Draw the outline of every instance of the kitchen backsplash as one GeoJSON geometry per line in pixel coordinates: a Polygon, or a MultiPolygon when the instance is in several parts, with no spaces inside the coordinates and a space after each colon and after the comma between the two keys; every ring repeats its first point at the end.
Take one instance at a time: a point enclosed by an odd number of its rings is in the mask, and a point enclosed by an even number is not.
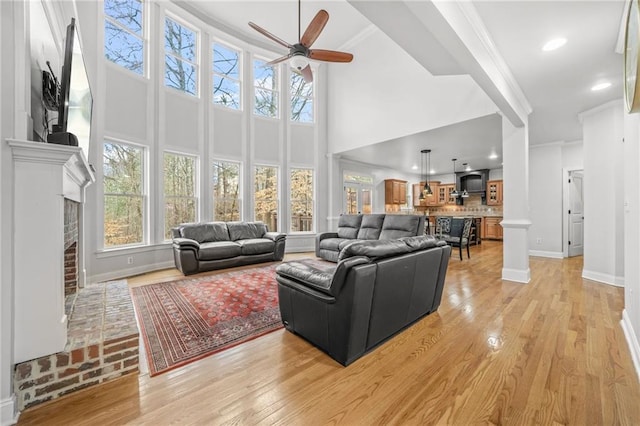
{"type": "Polygon", "coordinates": [[[451,205],[435,207],[431,207],[428,209],[429,215],[434,215],[438,213],[450,213],[454,212],[467,213],[501,214],[502,214],[502,206],[487,206],[486,204],[482,204],[482,197],[478,194],[470,194],[470,196],[464,200],[464,205],[451,205]]]}

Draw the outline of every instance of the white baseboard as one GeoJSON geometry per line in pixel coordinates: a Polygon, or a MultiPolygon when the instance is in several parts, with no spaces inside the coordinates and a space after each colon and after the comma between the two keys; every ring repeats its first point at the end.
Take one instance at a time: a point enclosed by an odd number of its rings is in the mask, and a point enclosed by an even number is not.
{"type": "Polygon", "coordinates": [[[561,259],[563,258],[563,253],[561,252],[546,251],[538,250],[529,250],[529,256],[540,257],[548,258],[561,259]]]}
{"type": "Polygon", "coordinates": [[[530,269],[528,268],[525,270],[519,270],[506,268],[502,268],[502,279],[505,280],[512,281],[520,283],[525,283],[525,284],[530,282],[530,269]]]}
{"type": "Polygon", "coordinates": [[[0,401],[0,426],[6,426],[13,425],[17,423],[20,414],[18,411],[16,414],[16,402],[15,395],[10,396],[12,397],[0,401]]]}
{"type": "Polygon", "coordinates": [[[622,314],[622,318],[620,322],[628,345],[631,355],[634,366],[639,379],[640,381],[640,346],[635,334],[633,326],[627,313],[626,308],[622,314]]]}
{"type": "Polygon", "coordinates": [[[311,246],[301,246],[290,249],[285,250],[285,253],[296,253],[311,252],[315,252],[315,245],[311,246]]]}
{"type": "Polygon", "coordinates": [[[129,268],[117,270],[95,275],[89,277],[88,283],[95,283],[113,280],[159,270],[171,268],[175,267],[175,263],[172,259],[171,261],[145,265],[129,268]]]}
{"type": "Polygon", "coordinates": [[[610,274],[605,274],[597,272],[587,270],[583,269],[582,274],[582,278],[607,284],[619,287],[624,287],[624,277],[615,276],[610,274]]]}

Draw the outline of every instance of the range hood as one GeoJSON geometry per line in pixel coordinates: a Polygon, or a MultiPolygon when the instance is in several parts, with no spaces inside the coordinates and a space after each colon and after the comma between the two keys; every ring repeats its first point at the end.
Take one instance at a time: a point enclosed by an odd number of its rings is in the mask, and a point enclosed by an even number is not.
{"type": "MultiPolygon", "coordinates": [[[[486,189],[489,173],[489,169],[484,169],[468,172],[460,172],[456,173],[457,187],[461,191],[466,191],[470,194],[480,194],[482,198],[482,203],[485,204],[486,189]]],[[[458,198],[458,202],[461,204],[464,202],[462,198],[458,198]]]]}

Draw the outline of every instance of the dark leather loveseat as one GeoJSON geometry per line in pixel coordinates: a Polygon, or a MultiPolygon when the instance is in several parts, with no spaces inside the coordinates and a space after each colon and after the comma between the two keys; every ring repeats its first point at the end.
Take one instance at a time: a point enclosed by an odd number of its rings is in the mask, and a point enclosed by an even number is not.
{"type": "Polygon", "coordinates": [[[339,252],[348,244],[356,240],[379,240],[394,239],[403,237],[424,235],[425,217],[421,215],[377,214],[344,214],[339,217],[337,232],[329,232],[321,233],[316,236],[315,249],[316,256],[337,263],[339,252]]]}
{"type": "Polygon", "coordinates": [[[302,260],[283,263],[276,268],[279,294],[279,303],[282,319],[286,329],[303,337],[324,351],[341,364],[348,365],[362,355],[422,317],[437,310],[441,301],[446,272],[451,250],[449,246],[431,236],[419,236],[388,240],[354,242],[341,250],[338,265],[320,260],[302,260]]]}
{"type": "Polygon", "coordinates": [[[274,232],[268,232],[267,226],[261,222],[209,222],[207,223],[189,223],[180,225],[172,229],[174,261],[176,266],[183,274],[188,275],[200,272],[262,262],[279,261],[284,257],[286,234],[274,232]]]}

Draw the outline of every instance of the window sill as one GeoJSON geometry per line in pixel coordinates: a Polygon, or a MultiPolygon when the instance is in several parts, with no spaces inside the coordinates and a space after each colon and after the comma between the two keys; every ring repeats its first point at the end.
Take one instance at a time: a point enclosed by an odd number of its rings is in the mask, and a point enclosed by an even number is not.
{"type": "Polygon", "coordinates": [[[168,240],[161,243],[154,244],[148,245],[137,245],[125,246],[113,248],[102,249],[95,252],[97,259],[121,256],[127,254],[131,254],[148,252],[155,251],[159,249],[167,249],[171,248],[172,241],[168,240]]]}

